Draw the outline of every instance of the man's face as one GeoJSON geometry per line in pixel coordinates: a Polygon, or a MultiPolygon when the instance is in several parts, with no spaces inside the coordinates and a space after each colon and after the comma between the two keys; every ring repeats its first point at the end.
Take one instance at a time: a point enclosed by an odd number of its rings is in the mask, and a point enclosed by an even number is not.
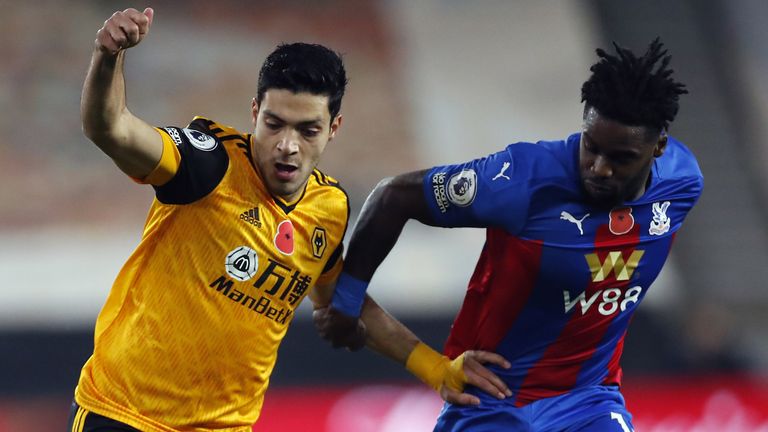
{"type": "Polygon", "coordinates": [[[611,207],[639,198],[644,192],[654,158],[662,155],[666,144],[666,133],[650,138],[646,128],[641,126],[628,126],[602,116],[593,108],[589,108],[585,114],[579,150],[579,162],[582,186],[590,203],[602,207],[611,207]]]}
{"type": "Polygon", "coordinates": [[[252,116],[254,124],[254,162],[271,193],[291,202],[300,196],[309,177],[318,163],[327,143],[334,137],[341,122],[341,114],[331,122],[328,106],[328,97],[309,93],[296,93],[282,89],[271,89],[266,91],[260,105],[254,99],[252,103],[252,116]]]}

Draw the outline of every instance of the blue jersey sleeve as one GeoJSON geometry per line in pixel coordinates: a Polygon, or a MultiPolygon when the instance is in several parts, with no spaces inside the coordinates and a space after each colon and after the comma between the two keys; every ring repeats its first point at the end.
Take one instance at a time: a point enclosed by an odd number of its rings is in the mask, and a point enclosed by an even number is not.
{"type": "Polygon", "coordinates": [[[529,206],[531,173],[530,164],[525,155],[523,146],[531,146],[527,144],[515,144],[500,152],[465,163],[435,167],[425,176],[423,185],[426,198],[435,224],[444,227],[486,227],[493,226],[502,227],[512,234],[518,232],[524,225],[529,206]]]}
{"type": "Polygon", "coordinates": [[[655,161],[655,168],[656,176],[646,197],[646,201],[654,201],[652,210],[653,214],[653,219],[649,233],[656,236],[667,232],[674,233],[679,229],[689,212],[695,205],[701,196],[704,185],[704,179],[696,158],[684,144],[669,136],[667,147],[664,155],[655,161]]]}

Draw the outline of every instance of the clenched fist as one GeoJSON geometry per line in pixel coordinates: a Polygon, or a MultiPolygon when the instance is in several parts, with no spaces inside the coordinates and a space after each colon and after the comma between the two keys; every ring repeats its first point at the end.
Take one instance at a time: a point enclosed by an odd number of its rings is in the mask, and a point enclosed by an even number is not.
{"type": "Polygon", "coordinates": [[[104,26],[98,31],[95,43],[97,49],[106,54],[115,55],[122,50],[132,47],[140,43],[146,36],[152,23],[154,12],[152,8],[147,8],[142,12],[132,8],[116,12],[104,22],[104,26]]]}

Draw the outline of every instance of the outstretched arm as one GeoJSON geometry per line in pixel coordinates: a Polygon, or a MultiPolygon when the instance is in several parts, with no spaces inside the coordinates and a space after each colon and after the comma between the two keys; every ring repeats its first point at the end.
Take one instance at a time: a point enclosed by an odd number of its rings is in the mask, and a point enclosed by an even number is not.
{"type": "Polygon", "coordinates": [[[423,170],[404,174],[382,180],[375,188],[366,200],[351,237],[347,254],[345,260],[344,271],[356,278],[369,282],[375,271],[383,261],[394,246],[406,222],[411,218],[428,225],[433,225],[423,190],[423,179],[427,171],[423,170]]]}
{"type": "Polygon", "coordinates": [[[150,174],[160,160],[163,148],[162,139],[158,132],[145,122],[132,114],[127,108],[123,66],[125,59],[125,50],[138,44],[146,37],[153,19],[154,12],[150,7],[141,12],[135,9],[127,9],[121,12],[115,12],[98,32],[90,65],[83,88],[81,103],[81,115],[83,131],[88,138],[110,157],[123,172],[135,178],[143,178],[150,174]]]}
{"type": "Polygon", "coordinates": [[[440,354],[420,341],[418,337],[365,294],[365,287],[396,242],[406,222],[411,218],[428,225],[434,225],[423,190],[423,181],[426,171],[418,171],[386,179],[379,183],[364,204],[351,238],[342,273],[335,287],[327,287],[321,301],[315,303],[314,321],[319,333],[336,347],[360,348],[364,344],[373,350],[402,364],[414,375],[439,392],[445,401],[461,404],[479,404],[479,398],[463,392],[465,384],[473,385],[498,398],[512,395],[505,383],[483,365],[487,363],[509,368],[509,363],[498,354],[482,351],[468,351],[452,360],[440,354]],[[330,307],[325,307],[332,291],[334,296],[330,307]]]}
{"type": "MultiPolygon", "coordinates": [[[[476,396],[463,392],[466,384],[472,385],[500,399],[511,396],[511,392],[504,382],[483,365],[492,364],[505,368],[510,368],[509,362],[496,353],[481,351],[467,351],[453,361],[435,351],[424,343],[411,331],[377,304],[370,296],[366,296],[362,310],[361,319],[358,323],[356,340],[350,348],[357,348],[361,337],[368,348],[401,364],[415,376],[438,392],[445,401],[456,404],[467,405],[476,405],[481,402],[476,396]]],[[[315,303],[316,308],[313,313],[313,321],[322,337],[327,337],[326,331],[334,317],[329,312],[329,308],[315,303]]]]}
{"type": "Polygon", "coordinates": [[[512,366],[503,357],[495,353],[483,351],[467,351],[453,360],[437,352],[424,343],[406,327],[383,309],[372,298],[366,297],[361,317],[367,328],[367,347],[404,365],[412,374],[440,393],[442,399],[450,403],[478,405],[481,401],[476,396],[463,392],[466,384],[474,386],[493,396],[501,399],[513,395],[506,384],[497,376],[485,367],[484,364],[492,364],[505,368],[512,366]]]}
{"type": "Polygon", "coordinates": [[[366,200],[351,237],[343,271],[340,277],[334,294],[330,313],[338,315],[328,335],[332,342],[337,338],[345,338],[354,327],[361,310],[368,283],[376,270],[394,246],[406,222],[411,218],[432,225],[427,202],[422,191],[422,179],[427,171],[417,171],[385,179],[377,185],[366,200]]]}

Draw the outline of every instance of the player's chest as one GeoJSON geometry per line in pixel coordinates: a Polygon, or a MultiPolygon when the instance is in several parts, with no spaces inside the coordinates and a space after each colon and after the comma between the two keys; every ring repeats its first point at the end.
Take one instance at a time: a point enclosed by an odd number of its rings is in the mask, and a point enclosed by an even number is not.
{"type": "Polygon", "coordinates": [[[262,196],[228,194],[218,201],[213,212],[217,215],[210,228],[209,237],[216,239],[214,243],[221,250],[226,252],[227,272],[234,278],[248,278],[255,269],[282,275],[292,274],[297,271],[315,277],[320,274],[334,246],[330,246],[331,237],[335,238],[332,227],[325,222],[329,219],[320,213],[308,211],[304,208],[283,208],[262,196]]]}
{"type": "Polygon", "coordinates": [[[540,240],[546,244],[557,245],[569,248],[595,248],[617,246],[632,246],[642,242],[652,241],[670,235],[676,231],[685,215],[676,209],[674,201],[665,200],[631,205],[623,205],[608,209],[599,209],[576,202],[542,202],[532,205],[525,227],[521,233],[522,237],[540,240]]]}
{"type": "Polygon", "coordinates": [[[591,208],[575,202],[558,204],[542,205],[533,208],[521,237],[539,242],[540,246],[541,281],[553,286],[572,286],[575,281],[582,281],[596,286],[611,285],[637,284],[646,287],[656,278],[668,255],[674,233],[679,226],[682,216],[675,212],[674,203],[669,201],[659,201],[604,210],[591,208]]]}
{"type": "Polygon", "coordinates": [[[297,208],[287,212],[273,203],[246,194],[216,193],[198,203],[173,210],[164,217],[164,229],[174,231],[174,244],[178,244],[177,253],[191,263],[208,304],[257,320],[268,319],[281,326],[289,322],[295,309],[319,278],[340,236],[334,232],[339,228],[324,225],[322,216],[297,208]]]}

